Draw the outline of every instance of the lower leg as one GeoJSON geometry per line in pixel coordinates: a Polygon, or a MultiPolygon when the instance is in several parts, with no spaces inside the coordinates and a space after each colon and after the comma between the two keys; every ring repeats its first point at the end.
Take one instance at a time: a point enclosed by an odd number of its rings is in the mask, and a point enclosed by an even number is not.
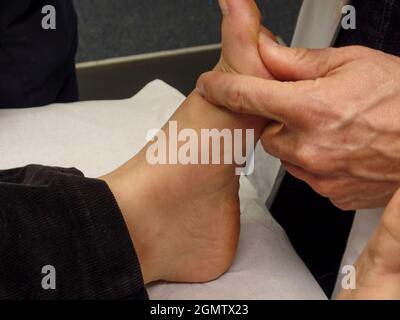
{"type": "MultiPolygon", "coordinates": [[[[150,165],[145,155],[150,143],[136,156],[117,170],[103,177],[113,192],[124,214],[143,269],[146,282],[162,279],[171,281],[188,282],[200,282],[212,280],[224,273],[231,264],[235,254],[239,236],[240,218],[238,193],[239,187],[239,177],[235,173],[236,164],[202,165],[182,165],[178,164],[150,165]],[[157,266],[163,267],[160,274],[157,266]]],[[[194,91],[172,117],[169,121],[177,121],[178,129],[189,128],[193,129],[200,135],[200,129],[243,129],[254,128],[258,138],[264,123],[255,117],[239,117],[231,112],[212,106],[194,91]]],[[[168,125],[163,130],[168,134],[168,125]]]]}
{"type": "MultiPolygon", "coordinates": [[[[148,144],[138,155],[118,169],[102,178],[108,183],[116,198],[125,217],[142,266],[145,281],[149,282],[161,279],[180,282],[200,282],[212,280],[224,273],[231,264],[235,255],[239,236],[240,214],[238,193],[239,187],[239,178],[236,174],[236,164],[184,165],[150,165],[146,158],[146,153],[151,144],[148,144]]],[[[254,2],[247,0],[226,0],[229,10],[224,10],[223,33],[223,52],[217,68],[227,72],[236,72],[265,77],[270,76],[258,54],[258,37],[260,29],[260,16],[254,2]]],[[[209,104],[195,90],[179,108],[170,120],[177,122],[178,130],[191,128],[201,137],[201,129],[243,129],[254,129],[256,141],[266,124],[266,120],[257,117],[237,115],[225,109],[209,104]]],[[[169,138],[168,125],[163,130],[169,138]]]]}

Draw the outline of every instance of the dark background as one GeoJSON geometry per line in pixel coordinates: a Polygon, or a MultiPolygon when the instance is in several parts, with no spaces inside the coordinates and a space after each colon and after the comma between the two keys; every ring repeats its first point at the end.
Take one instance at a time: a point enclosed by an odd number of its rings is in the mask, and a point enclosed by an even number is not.
{"type": "MultiPolygon", "coordinates": [[[[220,42],[220,13],[217,0],[74,0],[79,19],[80,37],[80,43],[77,61],[80,62],[166,50],[216,43],[220,42]]],[[[274,32],[283,38],[287,44],[291,39],[302,0],[259,0],[258,2],[262,11],[265,23],[274,32]]]]}

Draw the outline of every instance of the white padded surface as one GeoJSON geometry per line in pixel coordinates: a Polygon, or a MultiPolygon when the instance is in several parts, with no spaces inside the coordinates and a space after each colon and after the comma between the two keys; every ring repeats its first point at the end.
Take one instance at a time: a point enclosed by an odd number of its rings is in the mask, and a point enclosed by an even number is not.
{"type": "MultiPolygon", "coordinates": [[[[115,168],[129,159],[145,145],[145,137],[148,130],[161,127],[169,118],[184,98],[179,92],[160,81],[156,80],[148,85],[133,98],[119,101],[95,101],[20,110],[0,110],[0,170],[34,163],[54,166],[77,167],[90,177],[97,177],[115,168]]],[[[249,183],[258,179],[243,178],[241,185],[242,230],[238,254],[234,264],[229,272],[216,281],[204,284],[170,284],[160,283],[149,287],[150,297],[154,299],[327,299],[303,263],[295,253],[284,232],[273,219],[258,196],[260,186],[249,183]]],[[[270,166],[262,166],[264,171],[270,168],[270,173],[263,171],[262,176],[266,181],[263,187],[266,191],[272,183],[279,164],[269,159],[270,166]]]]}
{"type": "Polygon", "coordinates": [[[154,299],[220,299],[224,300],[257,299],[311,299],[315,300],[326,299],[326,297],[290,244],[285,233],[258,199],[256,191],[247,178],[242,178],[241,183],[241,210],[242,214],[241,233],[237,257],[229,272],[213,282],[202,284],[176,284],[162,283],[149,287],[150,297],[154,299]]]}

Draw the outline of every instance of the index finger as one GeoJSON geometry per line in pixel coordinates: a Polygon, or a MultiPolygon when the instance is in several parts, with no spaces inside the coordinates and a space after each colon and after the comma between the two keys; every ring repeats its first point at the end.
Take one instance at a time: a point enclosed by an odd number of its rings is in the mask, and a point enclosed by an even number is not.
{"type": "Polygon", "coordinates": [[[297,125],[307,122],[307,108],[312,105],[312,100],[308,94],[310,86],[314,85],[314,81],[283,82],[272,80],[267,80],[255,77],[213,71],[203,74],[199,79],[197,85],[197,89],[202,96],[210,102],[216,105],[225,107],[235,112],[260,116],[287,124],[297,125]]]}

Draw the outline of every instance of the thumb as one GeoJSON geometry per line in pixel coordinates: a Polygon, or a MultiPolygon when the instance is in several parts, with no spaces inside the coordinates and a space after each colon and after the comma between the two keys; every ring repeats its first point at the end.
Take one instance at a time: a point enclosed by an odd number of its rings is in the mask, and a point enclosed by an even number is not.
{"type": "Polygon", "coordinates": [[[259,36],[259,53],[266,67],[276,79],[283,81],[313,80],[327,75],[329,71],[342,64],[351,57],[342,49],[329,48],[325,49],[315,49],[289,48],[272,41],[269,35],[262,29],[259,36]]]}

